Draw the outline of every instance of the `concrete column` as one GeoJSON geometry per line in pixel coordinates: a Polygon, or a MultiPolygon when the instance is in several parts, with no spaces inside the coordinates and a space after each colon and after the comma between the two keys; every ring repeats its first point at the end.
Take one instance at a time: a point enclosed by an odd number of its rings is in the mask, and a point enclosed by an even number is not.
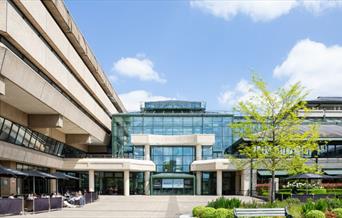
{"type": "Polygon", "coordinates": [[[201,188],[202,178],[201,173],[202,172],[198,171],[196,173],[196,193],[197,195],[201,195],[201,188]]]}
{"type": "Polygon", "coordinates": [[[5,95],[5,84],[4,79],[0,77],[0,96],[3,95],[5,95]]]}
{"type": "Polygon", "coordinates": [[[144,150],[144,159],[146,160],[150,160],[150,145],[145,145],[144,150]]]}
{"type": "Polygon", "coordinates": [[[89,192],[94,192],[95,182],[95,177],[94,170],[89,170],[89,179],[88,177],[89,181],[88,179],[89,185],[89,192]]]}
{"type": "Polygon", "coordinates": [[[250,168],[246,168],[248,169],[244,169],[241,173],[241,187],[242,195],[248,195],[248,194],[250,190],[251,183],[252,182],[252,188],[252,190],[256,190],[256,186],[257,178],[256,170],[253,170],[253,177],[252,181],[251,180],[250,176],[251,172],[250,173],[250,168]]]}
{"type": "Polygon", "coordinates": [[[124,194],[125,196],[129,196],[130,192],[130,186],[129,175],[129,171],[127,170],[125,171],[124,172],[124,194]]]}
{"type": "MultiPolygon", "coordinates": [[[[0,181],[1,183],[2,181],[1,188],[1,193],[4,195],[18,194],[17,191],[17,179],[15,178],[9,178],[3,177],[0,181]]],[[[12,161],[5,161],[1,164],[5,167],[13,169],[16,169],[16,162],[12,161]]],[[[21,188],[23,187],[18,187],[21,188]]]]}
{"type": "Polygon", "coordinates": [[[145,171],[144,174],[144,187],[145,195],[150,195],[150,173],[149,171],[145,171]]]}
{"type": "Polygon", "coordinates": [[[196,160],[202,160],[202,145],[196,145],[196,160]]]}
{"type": "MultiPolygon", "coordinates": [[[[57,187],[57,179],[50,179],[50,190],[51,188],[50,192],[52,193],[56,193],[58,192],[57,187]]],[[[51,175],[52,174],[56,172],[56,169],[51,168],[50,171],[51,175]]]]}
{"type": "Polygon", "coordinates": [[[222,170],[218,170],[217,173],[216,179],[217,187],[217,195],[220,196],[222,195],[222,170]]]}

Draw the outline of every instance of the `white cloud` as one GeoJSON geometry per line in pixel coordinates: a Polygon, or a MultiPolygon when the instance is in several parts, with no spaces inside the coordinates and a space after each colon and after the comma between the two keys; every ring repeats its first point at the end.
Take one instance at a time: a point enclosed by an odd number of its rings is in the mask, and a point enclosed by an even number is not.
{"type": "Polygon", "coordinates": [[[254,95],[255,97],[255,89],[254,85],[243,79],[241,79],[236,85],[233,90],[226,90],[222,91],[218,97],[218,99],[219,103],[223,106],[229,107],[230,108],[236,105],[238,102],[250,100],[254,95]]]}
{"type": "Polygon", "coordinates": [[[290,51],[285,61],[284,61],[274,69],[273,74],[275,77],[288,79],[286,85],[292,84],[299,81],[303,85],[310,91],[310,97],[323,96],[342,96],[341,82],[342,80],[342,46],[337,45],[331,46],[327,46],[322,43],[313,41],[306,39],[298,42],[290,51]]]}
{"type": "Polygon", "coordinates": [[[191,7],[199,9],[203,11],[211,14],[217,17],[221,17],[228,21],[240,13],[249,17],[254,21],[263,21],[263,22],[272,20],[284,15],[288,14],[291,10],[298,7],[302,7],[306,9],[311,12],[317,13],[329,8],[342,6],[342,1],[314,0],[310,1],[306,0],[266,0],[244,1],[232,0],[228,1],[216,0],[191,0],[190,3],[191,7]]]}
{"type": "Polygon", "coordinates": [[[121,94],[119,96],[123,103],[125,107],[128,111],[139,111],[140,109],[141,104],[146,101],[156,101],[171,100],[175,100],[174,98],[162,96],[156,96],[149,92],[144,90],[135,90],[130,92],[121,94]]]}
{"type": "Polygon", "coordinates": [[[113,71],[118,74],[122,76],[124,76],[132,78],[137,78],[143,81],[155,81],[160,83],[164,83],[167,81],[166,80],[160,77],[159,72],[155,71],[153,62],[149,59],[147,58],[143,55],[137,55],[137,57],[130,57],[122,58],[117,61],[113,64],[113,71]]]}

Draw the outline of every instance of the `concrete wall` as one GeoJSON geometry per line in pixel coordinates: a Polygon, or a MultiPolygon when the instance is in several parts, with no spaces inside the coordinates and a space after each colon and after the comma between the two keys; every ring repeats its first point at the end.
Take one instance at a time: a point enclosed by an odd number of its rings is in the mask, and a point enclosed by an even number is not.
{"type": "Polygon", "coordinates": [[[91,49],[84,38],[70,14],[65,5],[63,1],[57,0],[44,0],[43,3],[52,15],[65,34],[84,62],[88,67],[102,87],[113,103],[116,107],[119,112],[127,112],[117,94],[112,87],[111,84],[96,59],[91,49]]]}
{"type": "Polygon", "coordinates": [[[74,104],[72,103],[51,85],[34,71],[19,58],[4,46],[0,44],[0,60],[3,60],[2,67],[0,74],[12,82],[44,104],[72,122],[105,144],[109,141],[109,135],[97,124],[91,119],[74,104]]]}
{"type": "Polygon", "coordinates": [[[2,141],[0,141],[0,159],[5,160],[16,161],[14,162],[24,163],[32,165],[42,166],[50,168],[62,169],[64,161],[60,158],[27,148],[12,144],[2,141]]]}
{"type": "Polygon", "coordinates": [[[28,114],[27,114],[12,106],[0,100],[0,116],[12,121],[20,124],[27,127],[28,125],[28,114]]]}
{"type": "Polygon", "coordinates": [[[16,3],[35,26],[53,47],[55,50],[75,73],[78,77],[97,100],[105,106],[109,112],[113,114],[118,112],[95,78],[76,51],[69,41],[65,35],[41,1],[22,0],[20,1],[15,1],[16,3]]]}
{"type": "Polygon", "coordinates": [[[0,1],[0,4],[2,4],[0,14],[7,14],[6,21],[6,28],[1,30],[1,31],[5,32],[6,37],[15,44],[16,47],[24,54],[47,75],[53,80],[70,96],[77,102],[96,119],[104,125],[109,131],[111,128],[111,119],[90,94],[77,80],[50,49],[19,14],[13,7],[13,6],[6,1],[0,1]],[[3,7],[5,3],[8,7],[3,7]]]}

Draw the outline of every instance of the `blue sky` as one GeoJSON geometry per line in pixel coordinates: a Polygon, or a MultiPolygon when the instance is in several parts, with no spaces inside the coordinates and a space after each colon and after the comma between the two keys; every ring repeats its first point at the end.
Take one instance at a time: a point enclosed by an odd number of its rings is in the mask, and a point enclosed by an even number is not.
{"type": "Polygon", "coordinates": [[[236,102],[249,96],[252,86],[249,82],[252,70],[256,72],[273,88],[299,81],[310,90],[310,97],[327,95],[342,96],[342,44],[342,2],[330,1],[331,2],[293,0],[269,3],[252,1],[243,2],[225,1],[199,1],[193,2],[184,0],[172,1],[105,1],[91,0],[83,1],[67,0],[66,4],[76,22],[127,108],[131,110],[137,110],[140,102],[148,100],[173,99],[206,101],[208,110],[230,110],[236,102]]]}

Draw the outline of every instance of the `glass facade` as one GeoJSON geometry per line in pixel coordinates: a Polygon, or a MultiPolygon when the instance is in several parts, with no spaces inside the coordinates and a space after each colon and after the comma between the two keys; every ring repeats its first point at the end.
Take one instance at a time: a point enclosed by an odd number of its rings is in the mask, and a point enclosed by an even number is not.
{"type": "Polygon", "coordinates": [[[165,172],[168,173],[190,172],[190,168],[191,164],[195,159],[195,149],[194,147],[184,146],[185,147],[175,146],[165,147],[153,146],[151,149],[151,160],[155,163],[156,167],[156,172],[159,173],[165,172]]]}
{"type": "Polygon", "coordinates": [[[109,195],[123,195],[124,190],[123,183],[123,172],[95,172],[95,191],[99,192],[100,194],[109,195]]]}
{"type": "MultiPolygon", "coordinates": [[[[190,112],[185,112],[184,109],[180,112],[174,111],[172,112],[154,108],[154,111],[147,111],[143,110],[139,113],[115,114],[112,120],[112,155],[115,157],[120,157],[139,158],[135,151],[134,147],[131,143],[130,134],[144,134],[167,135],[209,134],[215,134],[215,143],[212,148],[204,149],[203,158],[207,159],[223,157],[224,151],[232,144],[233,140],[232,132],[229,126],[233,118],[232,114],[224,113],[212,113],[201,110],[194,112],[193,108],[190,112]]],[[[147,102],[144,106],[152,104],[153,102],[147,102]]]]}

